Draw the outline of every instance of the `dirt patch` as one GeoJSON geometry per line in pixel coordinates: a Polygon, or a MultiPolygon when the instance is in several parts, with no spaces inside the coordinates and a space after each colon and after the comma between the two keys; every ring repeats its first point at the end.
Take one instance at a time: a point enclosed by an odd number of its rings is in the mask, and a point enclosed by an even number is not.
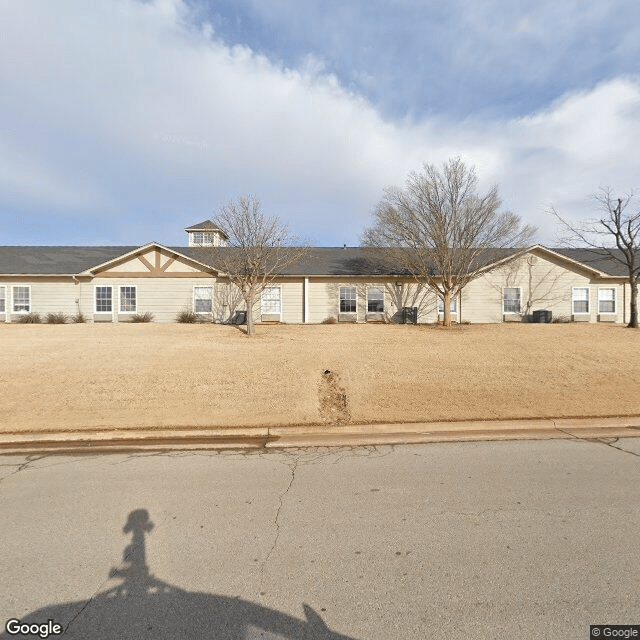
{"type": "Polygon", "coordinates": [[[319,399],[319,413],[324,423],[337,425],[349,423],[351,418],[348,404],[346,390],[339,383],[339,376],[336,372],[326,369],[322,373],[318,391],[319,399]]]}
{"type": "Polygon", "coordinates": [[[19,325],[1,323],[0,328],[0,429],[5,431],[129,427],[231,427],[300,424],[439,421],[446,420],[624,415],[640,414],[640,331],[595,324],[519,325],[468,325],[449,330],[406,325],[297,325],[259,326],[251,339],[232,326],[139,324],[19,325]]]}

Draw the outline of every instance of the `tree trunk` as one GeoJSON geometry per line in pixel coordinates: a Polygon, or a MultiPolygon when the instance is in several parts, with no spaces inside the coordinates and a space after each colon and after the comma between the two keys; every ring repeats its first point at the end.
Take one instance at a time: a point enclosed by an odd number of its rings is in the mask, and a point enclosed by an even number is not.
{"type": "Polygon", "coordinates": [[[444,310],[443,325],[447,327],[451,326],[451,291],[445,288],[444,297],[444,310]]]}
{"type": "Polygon", "coordinates": [[[626,327],[633,328],[638,328],[638,312],[637,307],[638,285],[637,279],[630,279],[631,290],[630,307],[630,319],[629,323],[626,327]]]}
{"type": "Polygon", "coordinates": [[[246,304],[246,321],[247,331],[246,329],[247,336],[254,335],[255,331],[253,316],[253,312],[255,300],[255,292],[249,292],[245,300],[246,304]]]}

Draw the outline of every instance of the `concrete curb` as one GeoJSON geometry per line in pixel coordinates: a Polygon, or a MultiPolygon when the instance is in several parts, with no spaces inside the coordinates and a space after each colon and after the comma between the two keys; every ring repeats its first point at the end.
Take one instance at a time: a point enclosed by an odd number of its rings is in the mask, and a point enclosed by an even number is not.
{"type": "Polygon", "coordinates": [[[0,434],[0,454],[73,453],[98,453],[105,452],[217,449],[262,449],[300,447],[380,445],[488,440],[601,438],[640,437],[640,416],[621,417],[544,419],[387,424],[333,425],[227,428],[188,428],[92,429],[63,431],[13,432],[0,434]]]}

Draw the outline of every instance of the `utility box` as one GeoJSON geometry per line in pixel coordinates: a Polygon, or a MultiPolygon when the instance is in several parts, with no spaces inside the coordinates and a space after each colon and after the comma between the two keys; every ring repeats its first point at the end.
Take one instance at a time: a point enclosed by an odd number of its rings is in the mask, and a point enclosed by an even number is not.
{"type": "Polygon", "coordinates": [[[418,307],[403,307],[402,312],[402,324],[417,324],[418,316],[418,307]]]}
{"type": "Polygon", "coordinates": [[[552,323],[552,310],[533,310],[533,323],[552,323]]]}

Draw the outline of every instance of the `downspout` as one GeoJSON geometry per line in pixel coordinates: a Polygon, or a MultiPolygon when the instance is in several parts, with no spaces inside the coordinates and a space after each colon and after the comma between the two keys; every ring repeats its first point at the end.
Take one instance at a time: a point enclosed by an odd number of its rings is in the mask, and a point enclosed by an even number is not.
{"type": "MultiPolygon", "coordinates": [[[[77,310],[76,312],[78,317],[81,315],[80,305],[81,293],[81,286],[80,286],[78,295],[75,299],[77,310]]],[[[74,282],[74,285],[80,285],[79,279],[78,279],[76,275],[72,275],[72,278],[74,282]]]]}
{"type": "Polygon", "coordinates": [[[309,278],[305,276],[304,280],[303,291],[303,322],[308,324],[309,320],[309,306],[308,302],[309,294],[309,278]]]}
{"type": "MultiPolygon", "coordinates": [[[[80,294],[76,297],[76,314],[80,316],[80,294]]],[[[78,280],[78,276],[74,276],[72,275],[73,280],[73,284],[78,285],[80,284],[80,281],[78,280]]],[[[82,290],[79,292],[82,293],[82,290]]]]}

